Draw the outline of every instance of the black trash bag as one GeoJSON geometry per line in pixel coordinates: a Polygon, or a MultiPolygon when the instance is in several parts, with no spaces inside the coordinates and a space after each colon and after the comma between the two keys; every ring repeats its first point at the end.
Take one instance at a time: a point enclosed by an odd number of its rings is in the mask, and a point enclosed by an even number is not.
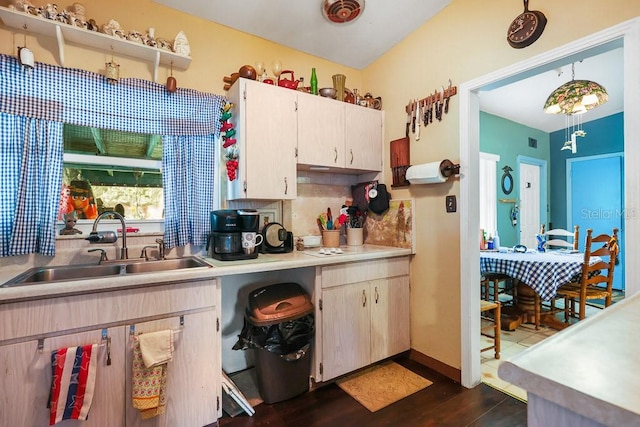
{"type": "Polygon", "coordinates": [[[243,329],[239,335],[239,339],[233,347],[234,350],[245,350],[251,348],[257,348],[266,350],[288,358],[298,359],[305,354],[313,340],[315,331],[314,322],[314,315],[312,313],[297,319],[287,321],[265,326],[258,326],[254,325],[245,318],[243,329]]]}

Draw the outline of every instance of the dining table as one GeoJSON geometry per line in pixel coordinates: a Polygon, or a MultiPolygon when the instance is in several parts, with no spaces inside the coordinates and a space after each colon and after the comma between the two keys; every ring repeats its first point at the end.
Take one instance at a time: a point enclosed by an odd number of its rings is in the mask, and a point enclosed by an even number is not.
{"type": "MultiPolygon", "coordinates": [[[[507,250],[502,249],[491,251],[480,251],[480,268],[481,274],[490,273],[501,273],[519,281],[518,297],[534,294],[529,306],[534,308],[534,322],[537,329],[540,323],[540,309],[541,301],[550,301],[555,298],[559,287],[569,282],[575,277],[581,273],[584,262],[584,253],[564,249],[541,252],[530,250],[518,252],[511,249],[507,250]],[[533,292],[525,292],[529,287],[533,292]]],[[[598,262],[600,257],[590,257],[590,264],[598,262]]],[[[521,301],[515,301],[522,307],[521,301]]]]}

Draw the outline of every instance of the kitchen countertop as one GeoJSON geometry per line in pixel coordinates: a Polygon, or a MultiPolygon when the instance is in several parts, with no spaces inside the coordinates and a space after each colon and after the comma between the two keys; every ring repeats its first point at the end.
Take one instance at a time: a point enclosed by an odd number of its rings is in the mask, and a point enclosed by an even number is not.
{"type": "MultiPolygon", "coordinates": [[[[497,371],[501,378],[526,390],[529,396],[529,425],[545,425],[544,417],[549,413],[549,408],[558,408],[565,414],[578,414],[607,426],[640,426],[640,395],[637,388],[640,383],[640,342],[637,338],[640,325],[640,293],[615,304],[593,317],[585,319],[502,363],[497,371]],[[531,405],[532,401],[540,404],[538,411],[531,405]]],[[[579,425],[595,425],[586,423],[579,425]]]]}
{"type": "MultiPolygon", "coordinates": [[[[82,280],[51,282],[52,283],[26,285],[0,289],[0,304],[61,296],[91,293],[100,291],[149,286],[163,283],[209,279],[233,275],[309,267],[411,255],[411,249],[371,245],[362,246],[342,246],[343,253],[319,256],[319,248],[280,254],[260,254],[257,259],[237,261],[221,261],[206,257],[199,257],[211,264],[211,268],[202,267],[153,273],[130,274],[122,276],[112,276],[82,280]]],[[[4,272],[0,273],[0,283],[6,282],[29,268],[20,271],[4,272]]]]}

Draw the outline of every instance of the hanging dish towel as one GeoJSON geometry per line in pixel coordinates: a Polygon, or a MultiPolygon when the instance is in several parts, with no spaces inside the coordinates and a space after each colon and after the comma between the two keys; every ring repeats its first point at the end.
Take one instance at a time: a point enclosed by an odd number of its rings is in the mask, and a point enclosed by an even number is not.
{"type": "Polygon", "coordinates": [[[139,409],[142,419],[149,419],[165,412],[165,396],[167,376],[167,363],[172,360],[173,346],[173,335],[172,330],[167,330],[143,334],[134,337],[133,356],[132,396],[134,408],[139,409]]]}
{"type": "Polygon", "coordinates": [[[91,344],[81,347],[72,347],[55,350],[51,353],[52,371],[52,379],[49,404],[50,412],[50,421],[49,425],[53,425],[63,420],[72,419],[87,420],[94,392],[97,366],[97,344],[91,344]]]}

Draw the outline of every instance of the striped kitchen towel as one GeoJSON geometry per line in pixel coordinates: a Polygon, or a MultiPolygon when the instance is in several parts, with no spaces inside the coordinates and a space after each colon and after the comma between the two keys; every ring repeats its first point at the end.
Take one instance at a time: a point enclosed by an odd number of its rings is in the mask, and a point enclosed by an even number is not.
{"type": "Polygon", "coordinates": [[[51,354],[52,378],[49,403],[50,413],[50,421],[49,425],[53,425],[63,420],[71,419],[84,420],[88,419],[88,414],[94,394],[97,364],[97,344],[91,344],[81,347],[72,347],[55,350],[51,354]]]}

